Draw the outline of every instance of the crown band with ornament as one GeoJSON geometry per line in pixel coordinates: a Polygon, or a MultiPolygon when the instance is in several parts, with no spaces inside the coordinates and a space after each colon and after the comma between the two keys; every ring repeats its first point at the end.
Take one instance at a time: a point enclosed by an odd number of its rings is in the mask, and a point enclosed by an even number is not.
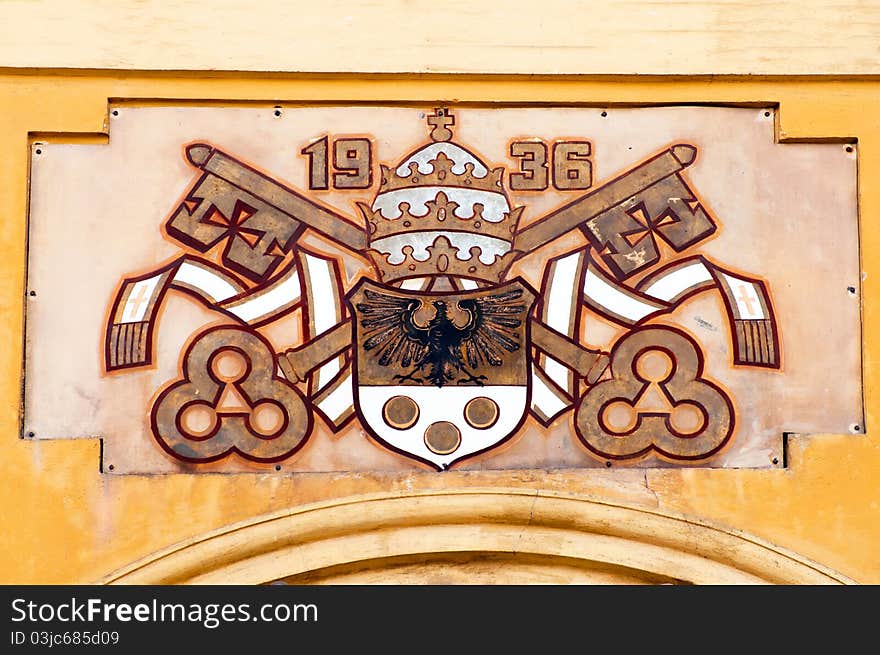
{"type": "Polygon", "coordinates": [[[366,252],[379,272],[381,281],[387,284],[404,278],[434,275],[448,275],[485,280],[494,283],[500,280],[519,253],[515,251],[509,251],[493,255],[492,264],[487,264],[480,260],[487,259],[479,246],[472,246],[468,252],[463,248],[454,246],[448,233],[437,235],[430,245],[423,247],[428,256],[423,259],[414,257],[415,249],[410,245],[403,245],[394,255],[371,249],[366,252]],[[463,253],[469,253],[469,257],[465,259],[460,258],[463,253]]]}
{"type": "Polygon", "coordinates": [[[415,212],[408,202],[400,202],[397,215],[394,219],[384,213],[382,206],[374,211],[362,202],[359,206],[369,225],[371,246],[375,247],[375,241],[389,236],[421,231],[463,231],[478,235],[490,236],[511,243],[524,207],[518,207],[506,212],[506,199],[498,194],[505,203],[504,212],[487,212],[484,204],[476,202],[464,209],[458,203],[449,199],[446,191],[436,191],[436,196],[420,204],[419,208],[422,212],[415,212]]]}
{"type": "Polygon", "coordinates": [[[502,180],[504,169],[501,167],[489,170],[470,152],[454,143],[436,143],[415,152],[401,165],[392,171],[391,167],[382,165],[382,181],[379,193],[418,186],[458,186],[494,192],[502,192],[502,180]]]}

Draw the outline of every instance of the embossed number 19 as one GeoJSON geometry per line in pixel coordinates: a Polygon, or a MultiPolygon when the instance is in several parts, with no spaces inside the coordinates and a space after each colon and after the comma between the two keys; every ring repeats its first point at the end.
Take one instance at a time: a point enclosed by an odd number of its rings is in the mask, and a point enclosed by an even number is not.
{"type": "MultiPolygon", "coordinates": [[[[365,138],[340,138],[333,141],[333,168],[332,179],[333,187],[337,189],[368,189],[372,183],[372,154],[370,141],[365,138]]],[[[330,176],[329,147],[329,137],[325,136],[301,150],[302,154],[309,158],[309,190],[327,190],[330,176]]]]}

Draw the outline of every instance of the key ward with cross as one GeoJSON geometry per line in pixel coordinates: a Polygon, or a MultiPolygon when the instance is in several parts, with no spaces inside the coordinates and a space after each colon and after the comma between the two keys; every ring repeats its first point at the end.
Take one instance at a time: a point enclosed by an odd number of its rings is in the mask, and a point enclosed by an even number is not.
{"type": "Polygon", "coordinates": [[[152,297],[154,286],[147,283],[136,284],[131,294],[137,293],[134,295],[130,295],[126,303],[123,319],[132,322],[137,322],[141,320],[152,297]]]}
{"type": "Polygon", "coordinates": [[[741,313],[743,308],[745,309],[745,314],[742,318],[752,319],[753,318],[763,318],[763,314],[760,307],[760,301],[750,286],[742,285],[739,288],[739,292],[736,297],[741,313]]]}

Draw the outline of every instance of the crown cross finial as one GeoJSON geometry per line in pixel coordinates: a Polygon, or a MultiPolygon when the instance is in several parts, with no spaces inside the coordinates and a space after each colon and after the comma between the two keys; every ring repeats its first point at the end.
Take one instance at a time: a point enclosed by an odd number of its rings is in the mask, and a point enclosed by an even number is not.
{"type": "Polygon", "coordinates": [[[449,109],[441,107],[442,108],[435,108],[435,113],[428,116],[427,121],[429,125],[433,128],[430,134],[431,139],[436,142],[440,142],[449,141],[453,135],[449,127],[455,124],[454,117],[449,109]]]}

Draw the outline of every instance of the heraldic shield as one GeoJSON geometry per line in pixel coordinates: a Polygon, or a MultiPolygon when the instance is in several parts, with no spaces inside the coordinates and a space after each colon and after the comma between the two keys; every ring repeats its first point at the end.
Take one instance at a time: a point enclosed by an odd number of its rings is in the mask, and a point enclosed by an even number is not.
{"type": "Polygon", "coordinates": [[[372,436],[391,449],[443,469],[460,460],[495,447],[515,433],[525,418],[530,404],[529,347],[528,318],[536,295],[525,282],[518,278],[504,284],[461,293],[412,292],[363,279],[346,297],[354,319],[354,335],[356,367],[355,402],[362,423],[372,436]]]}

